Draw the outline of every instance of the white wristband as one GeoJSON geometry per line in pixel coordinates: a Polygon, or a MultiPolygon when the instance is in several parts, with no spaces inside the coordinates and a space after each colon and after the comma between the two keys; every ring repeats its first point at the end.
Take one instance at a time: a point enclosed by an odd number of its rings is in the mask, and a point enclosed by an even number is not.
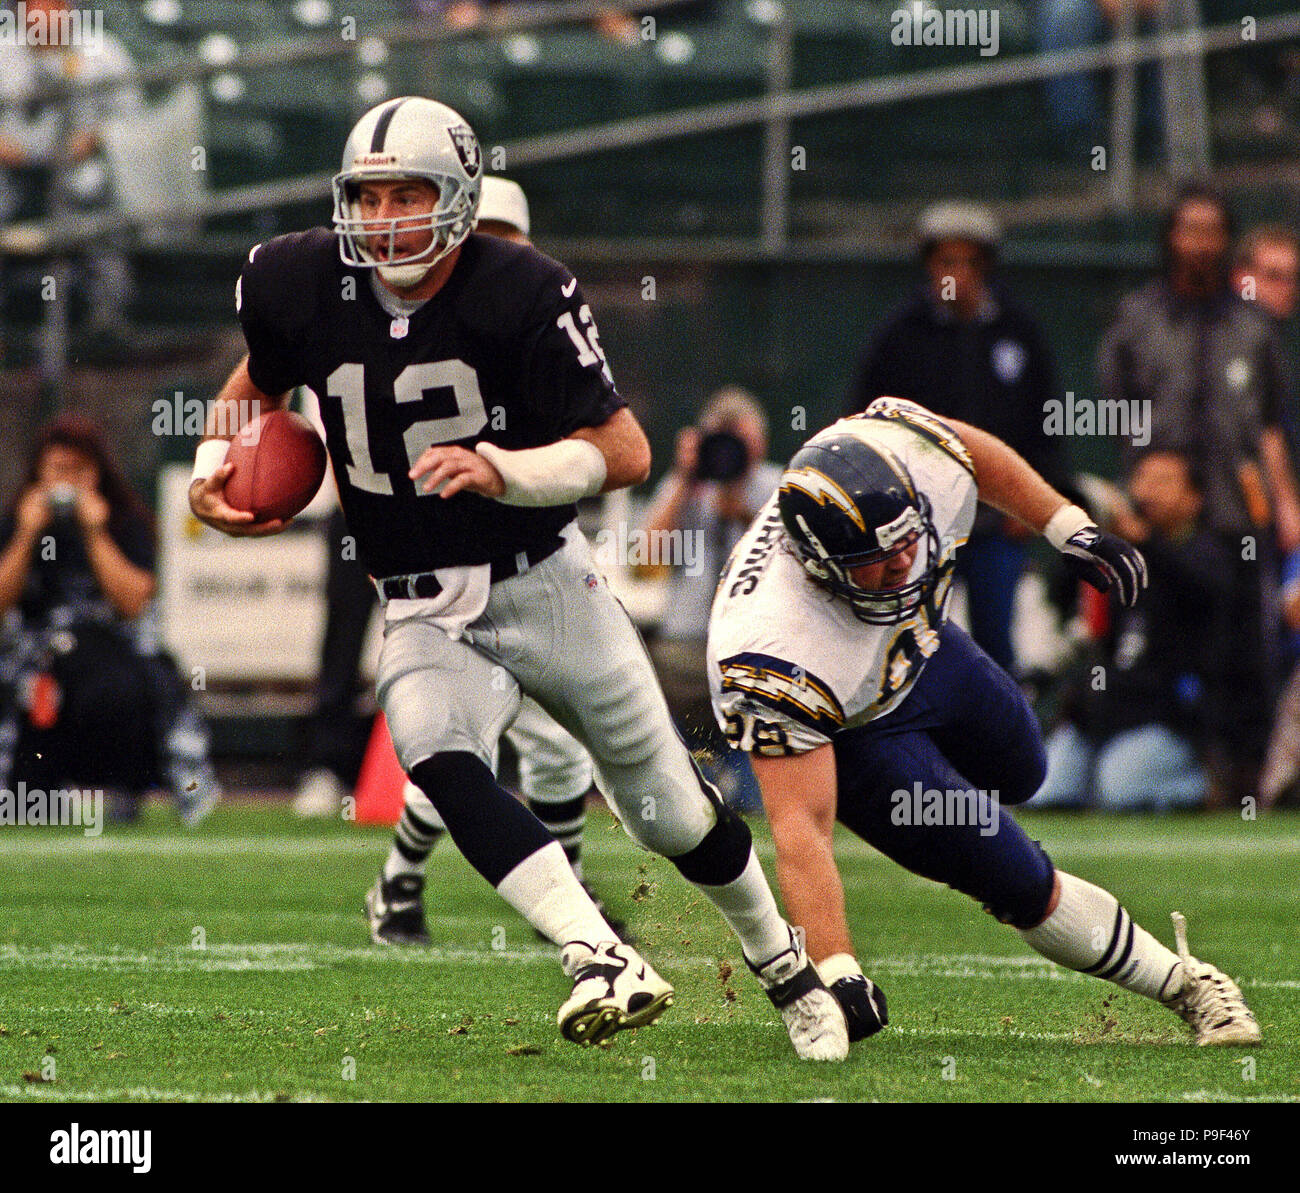
{"type": "Polygon", "coordinates": [[[200,443],[196,451],[194,469],[191,478],[191,486],[195,480],[206,480],[221,467],[225,460],[230,444],[228,440],[220,439],[208,439],[200,443]]]}
{"type": "Polygon", "coordinates": [[[816,965],[816,969],[824,984],[829,987],[842,978],[853,976],[861,976],[863,972],[859,964],[852,955],[845,953],[839,953],[827,958],[816,965]]]}
{"type": "Polygon", "coordinates": [[[1082,529],[1095,526],[1095,522],[1087,512],[1075,505],[1065,505],[1054,514],[1043,529],[1043,536],[1059,551],[1063,551],[1067,540],[1082,529]]]}
{"type": "Polygon", "coordinates": [[[506,484],[505,492],[497,499],[508,506],[543,507],[563,505],[600,492],[607,475],[607,465],[603,453],[592,443],[579,439],[563,439],[542,447],[509,451],[487,442],[477,443],[475,450],[498,470],[506,484]]]}

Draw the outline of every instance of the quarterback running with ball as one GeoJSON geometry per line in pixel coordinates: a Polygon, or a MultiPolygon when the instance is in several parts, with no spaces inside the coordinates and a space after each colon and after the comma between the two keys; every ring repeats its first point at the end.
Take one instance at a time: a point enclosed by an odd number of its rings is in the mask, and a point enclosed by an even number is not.
{"type": "MultiPolygon", "coordinates": [[[[586,745],[600,786],[634,840],[669,859],[723,914],[804,1058],[838,1059],[848,1052],[845,1018],[780,913],[752,848],[748,830],[703,780],[675,730],[636,630],[601,576],[575,520],[577,499],[641,482],[650,468],[646,437],[615,388],[590,309],[568,269],[530,247],[471,232],[480,199],[482,161],[476,134],[455,111],[431,100],[406,96],[375,107],[351,131],[334,184],[334,226],[278,237],[252,250],[235,294],[249,353],[225,384],[209,424],[238,409],[277,407],[288,390],[306,384],[317,396],[347,526],[384,605],[384,642],[377,672],[377,694],[402,768],[427,795],[465,859],[537,930],[557,944],[574,988],[557,1015],[562,1035],[585,1045],[654,1021],[673,1000],[673,988],[615,935],[540,821],[498,785],[491,770],[499,737],[528,696],[586,745]]],[[[226,442],[213,436],[199,446],[189,498],[196,517],[230,534],[275,534],[283,523],[256,523],[224,501],[226,442]]]]}
{"type": "Polygon", "coordinates": [[[836,820],[907,869],[970,895],[1044,957],[1157,1000],[1188,1022],[1198,1044],[1250,1044],[1260,1040],[1259,1028],[1236,985],[1219,970],[1189,956],[1182,917],[1174,915],[1177,955],[1136,924],[1111,893],[1059,869],[999,806],[1026,802],[1044,781],[1045,759],[1038,723],[1017,684],[945,616],[956,553],[970,532],[978,498],[1045,535],[1081,578],[1132,606],[1146,582],[1145,562],[1132,545],[1099,531],[1084,511],[1068,503],[1002,440],[953,419],[942,420],[915,403],[887,397],[815,434],[792,459],[777,492],[736,548],[721,579],[709,630],[709,670],[716,713],[733,746],[750,752],[774,835],[779,880],[790,918],[806,930],[808,951],[848,1016],[852,1039],[872,1034],[883,1022],[883,1001],[856,961],[831,840],[836,820]]]}

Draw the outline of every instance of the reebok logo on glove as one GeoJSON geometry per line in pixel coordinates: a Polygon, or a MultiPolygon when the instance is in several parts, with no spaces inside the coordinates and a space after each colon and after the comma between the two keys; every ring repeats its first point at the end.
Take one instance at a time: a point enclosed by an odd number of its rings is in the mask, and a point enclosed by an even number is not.
{"type": "Polygon", "coordinates": [[[1148,582],[1146,563],[1140,551],[1127,541],[1101,531],[1083,510],[1076,506],[1065,506],[1052,517],[1044,529],[1044,536],[1063,554],[1068,570],[1102,592],[1108,592],[1113,587],[1125,608],[1133,606],[1148,582]]]}

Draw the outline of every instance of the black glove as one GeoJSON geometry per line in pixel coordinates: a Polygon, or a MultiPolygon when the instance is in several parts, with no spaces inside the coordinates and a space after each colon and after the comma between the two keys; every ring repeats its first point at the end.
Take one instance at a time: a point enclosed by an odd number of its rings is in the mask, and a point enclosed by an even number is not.
{"type": "Polygon", "coordinates": [[[869,979],[859,973],[836,979],[829,988],[844,1012],[847,1022],[849,1038],[851,1042],[866,1038],[881,1030],[888,1023],[886,998],[884,992],[869,979]]]}
{"type": "Polygon", "coordinates": [[[1045,536],[1063,555],[1069,572],[1102,592],[1107,592],[1114,587],[1123,606],[1130,607],[1136,603],[1139,594],[1147,585],[1147,567],[1141,552],[1127,541],[1100,531],[1086,512],[1077,506],[1063,506],[1049,521],[1043,532],[1045,536]]]}
{"type": "Polygon", "coordinates": [[[1139,593],[1147,587],[1148,580],[1146,563],[1140,551],[1125,540],[1101,531],[1095,526],[1089,526],[1077,531],[1067,539],[1061,548],[1067,568],[1075,575],[1104,593],[1114,587],[1122,605],[1129,608],[1136,603],[1139,593]]]}

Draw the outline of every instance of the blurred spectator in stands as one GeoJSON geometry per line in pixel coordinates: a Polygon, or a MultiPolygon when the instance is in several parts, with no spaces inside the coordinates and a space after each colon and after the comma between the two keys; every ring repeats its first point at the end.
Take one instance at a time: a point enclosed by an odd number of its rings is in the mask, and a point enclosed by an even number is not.
{"type": "Polygon", "coordinates": [[[1291,553],[1283,563],[1281,605],[1286,634],[1287,659],[1292,671],[1277,706],[1259,781],[1259,800],[1262,807],[1267,808],[1281,803],[1294,804],[1300,802],[1300,550],[1291,553]]]}
{"type": "MultiPolygon", "coordinates": [[[[123,44],[101,29],[91,38],[91,9],[72,11],[66,0],[26,0],[25,10],[14,4],[16,26],[25,30],[38,15],[52,36],[40,43],[24,37],[0,40],[0,224],[20,216],[65,215],[105,210],[113,203],[113,184],[102,148],[101,128],[108,119],[138,119],[143,109],[140,90],[128,81],[135,67],[123,44]],[[68,86],[92,86],[122,79],[122,86],[60,94],[68,86]]],[[[120,334],[124,327],[124,310],[131,291],[130,267],[122,250],[106,243],[91,250],[86,259],[85,288],[91,328],[120,334]]]]}
{"type": "Polygon", "coordinates": [[[1254,796],[1278,683],[1276,548],[1287,554],[1300,545],[1300,510],[1283,428],[1285,368],[1275,325],[1253,304],[1245,302],[1230,288],[1228,265],[1233,227],[1230,209],[1221,194],[1201,184],[1185,184],[1178,193],[1164,225],[1165,273],[1125,297],[1100,349],[1100,379],[1105,400],[1147,404],[1150,448],[1184,453],[1203,481],[1204,521],[1230,561],[1231,596],[1214,643],[1220,657],[1211,698],[1212,762],[1216,800],[1254,796]]]}
{"type": "Polygon", "coordinates": [[[367,742],[370,719],[357,716],[356,702],[363,685],[360,672],[361,654],[372,609],[378,599],[372,582],[348,546],[347,526],[337,503],[326,519],[325,531],[327,555],[326,616],[312,709],[304,724],[303,772],[290,806],[299,816],[322,817],[338,815],[343,799],[355,785],[367,742]]]}
{"type": "Polygon", "coordinates": [[[1232,287],[1243,299],[1254,302],[1273,319],[1281,340],[1287,370],[1282,389],[1286,398],[1283,417],[1291,459],[1295,460],[1300,449],[1300,412],[1296,408],[1296,380],[1300,375],[1300,359],[1293,321],[1300,298],[1300,244],[1294,231],[1285,224],[1256,225],[1242,237],[1236,253],[1232,277],[1232,287]]]}
{"type": "MultiPolygon", "coordinates": [[[[1040,0],[1037,8],[1036,31],[1038,48],[1046,53],[1083,49],[1109,39],[1120,24],[1123,4],[1135,3],[1137,22],[1135,34],[1149,33],[1163,6],[1163,0],[1040,0]]],[[[1096,73],[1084,72],[1058,76],[1044,80],[1044,91],[1053,120],[1059,130],[1068,136],[1094,140],[1105,132],[1096,73]]],[[[1152,130],[1159,130],[1159,76],[1153,64],[1138,68],[1140,119],[1152,130]]]]}
{"type": "MultiPolygon", "coordinates": [[[[536,11],[536,4],[516,4],[514,0],[409,0],[416,15],[440,15],[450,28],[465,29],[475,27],[484,21],[490,10],[515,7],[536,11]]],[[[623,6],[610,5],[603,8],[592,22],[592,28],[609,40],[631,45],[640,42],[639,23],[623,6]]]]}
{"type": "MultiPolygon", "coordinates": [[[[1001,232],[994,215],[981,205],[947,201],[926,209],[917,226],[926,281],[877,331],[860,360],[848,400],[849,412],[860,411],[880,395],[912,399],[939,414],[959,419],[992,433],[1011,445],[1058,489],[1065,485],[1060,441],[1046,434],[1044,404],[1056,395],[1053,362],[1045,336],[1035,320],[992,278],[1001,232]]],[[[967,584],[972,637],[996,661],[1010,672],[1016,667],[1011,632],[1014,593],[1025,564],[1028,529],[981,504],[969,542],[958,555],[957,571],[967,584]]]]}
{"type": "Polygon", "coordinates": [[[700,411],[698,424],[678,432],[673,468],[658,486],[644,521],[649,542],[673,545],[677,557],[657,561],[669,565],[664,621],[650,648],[660,681],[677,725],[693,749],[706,750],[716,766],[708,765],[728,802],[751,811],[761,806],[746,756],[729,748],[717,727],[710,701],[706,668],[707,629],[718,578],[733,548],[780,483],[782,467],[766,459],[768,447],[767,417],[755,398],[740,387],[726,386],[711,396],[700,411]]]}
{"type": "Polygon", "coordinates": [[[1232,568],[1221,542],[1198,525],[1203,499],[1191,462],[1179,453],[1152,451],[1139,457],[1128,486],[1133,505],[1121,504],[1108,528],[1141,547],[1149,569],[1149,588],[1135,608],[1125,609],[1115,600],[1110,601],[1108,624],[1096,656],[1089,659],[1076,691],[1066,699],[1067,720],[1048,735],[1048,773],[1033,806],[1095,807],[1105,810],[1169,810],[1199,806],[1206,799],[1207,777],[1199,756],[1204,737],[1205,699],[1216,661],[1212,643],[1232,568]]]}
{"type": "Polygon", "coordinates": [[[146,506],[123,479],[98,425],[77,416],[62,416],[41,429],[19,495],[0,523],[0,609],[5,619],[0,656],[0,788],[12,788],[17,780],[45,790],[70,783],[103,785],[134,796],[161,782],[169,789],[186,824],[195,824],[209,813],[221,795],[208,755],[208,732],[189,703],[189,692],[171,659],[160,650],[152,620],[155,554],[152,519],[146,506]]]}
{"type": "Polygon", "coordinates": [[[1300,244],[1294,231],[1284,224],[1257,225],[1242,237],[1237,250],[1233,271],[1233,289],[1244,299],[1257,302],[1278,324],[1286,324],[1295,314],[1300,295],[1300,244]]]}

